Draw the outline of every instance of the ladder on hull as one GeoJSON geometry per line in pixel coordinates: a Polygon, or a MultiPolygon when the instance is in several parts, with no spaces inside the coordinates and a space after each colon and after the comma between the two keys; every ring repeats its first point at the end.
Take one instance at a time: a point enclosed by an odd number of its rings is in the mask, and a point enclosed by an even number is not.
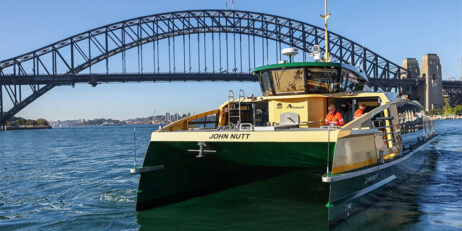
{"type": "Polygon", "coordinates": [[[376,118],[376,121],[380,121],[384,122],[384,126],[379,127],[379,129],[382,133],[382,139],[383,141],[386,145],[388,149],[388,154],[386,154],[380,158],[381,162],[394,159],[394,158],[398,156],[400,151],[399,142],[398,144],[396,135],[397,136],[393,122],[394,117],[391,115],[389,107],[384,110],[384,117],[380,117],[376,118]]]}
{"type": "Polygon", "coordinates": [[[241,90],[239,90],[238,101],[239,102],[235,103],[234,91],[233,90],[229,90],[228,95],[228,126],[231,127],[238,127],[241,122],[241,103],[245,98],[244,92],[241,88],[241,90]],[[233,114],[232,112],[237,112],[237,116],[236,113],[233,114]]]}

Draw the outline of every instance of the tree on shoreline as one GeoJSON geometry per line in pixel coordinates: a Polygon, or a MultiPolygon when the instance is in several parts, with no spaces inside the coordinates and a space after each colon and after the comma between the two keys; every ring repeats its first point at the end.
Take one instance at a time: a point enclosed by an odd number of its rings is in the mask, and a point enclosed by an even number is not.
{"type": "Polygon", "coordinates": [[[454,107],[447,106],[443,108],[432,109],[432,110],[426,113],[429,115],[441,115],[445,116],[452,115],[461,115],[462,113],[462,105],[458,105],[454,107]]]}
{"type": "Polygon", "coordinates": [[[36,119],[37,125],[42,126],[49,126],[49,125],[48,121],[42,118],[39,118],[37,121],[36,119]]]}
{"type": "Polygon", "coordinates": [[[23,119],[25,118],[20,117],[16,117],[6,123],[8,127],[27,126],[44,126],[48,127],[49,125],[48,121],[42,118],[40,118],[37,120],[23,119]]]}

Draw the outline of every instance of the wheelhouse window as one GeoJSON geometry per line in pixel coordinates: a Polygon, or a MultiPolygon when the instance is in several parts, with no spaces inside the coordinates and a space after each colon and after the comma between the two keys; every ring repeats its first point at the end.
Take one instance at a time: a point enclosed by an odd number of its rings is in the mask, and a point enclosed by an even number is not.
{"type": "Polygon", "coordinates": [[[345,74],[344,79],[346,79],[346,90],[357,91],[359,91],[363,89],[364,84],[361,83],[359,77],[354,73],[350,71],[346,71],[345,74]]]}
{"type": "Polygon", "coordinates": [[[298,68],[296,69],[274,70],[272,72],[274,87],[276,94],[299,93],[305,93],[305,73],[304,68],[298,68]]]}
{"type": "Polygon", "coordinates": [[[272,87],[272,81],[271,72],[267,71],[265,71],[261,73],[260,78],[260,83],[263,95],[267,96],[270,95],[274,95],[274,93],[272,87]]]}
{"type": "Polygon", "coordinates": [[[307,70],[307,81],[308,93],[331,93],[338,92],[340,87],[339,68],[323,67],[308,67],[307,70]]]}

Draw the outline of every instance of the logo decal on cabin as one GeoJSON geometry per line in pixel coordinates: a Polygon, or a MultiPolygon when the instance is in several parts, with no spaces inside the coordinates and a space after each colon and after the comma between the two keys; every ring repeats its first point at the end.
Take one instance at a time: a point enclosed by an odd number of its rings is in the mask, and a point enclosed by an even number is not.
{"type": "Polygon", "coordinates": [[[303,106],[292,106],[292,104],[288,104],[286,108],[287,109],[302,109],[305,107],[303,106]]]}

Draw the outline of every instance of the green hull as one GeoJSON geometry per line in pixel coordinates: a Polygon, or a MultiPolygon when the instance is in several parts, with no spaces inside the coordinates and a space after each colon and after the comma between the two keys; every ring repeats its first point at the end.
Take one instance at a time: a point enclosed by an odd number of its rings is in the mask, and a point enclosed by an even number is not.
{"type": "Polygon", "coordinates": [[[328,212],[324,205],[328,199],[329,189],[328,184],[320,184],[320,179],[325,170],[317,171],[310,169],[301,169],[293,172],[220,191],[209,195],[193,198],[189,200],[137,213],[137,221],[141,229],[172,230],[328,230],[326,219],[328,212]]]}
{"type": "MultiPolygon", "coordinates": [[[[147,171],[141,173],[137,199],[137,210],[143,210],[157,207],[189,199],[197,196],[201,196],[248,183],[273,177],[304,168],[318,171],[326,168],[327,154],[327,143],[261,143],[255,142],[229,143],[223,142],[207,143],[207,149],[217,151],[213,153],[204,153],[205,157],[200,158],[196,157],[197,153],[188,150],[198,150],[197,142],[151,142],[142,167],[147,171]]],[[[335,149],[335,143],[331,143],[330,151],[335,149]]]]}

